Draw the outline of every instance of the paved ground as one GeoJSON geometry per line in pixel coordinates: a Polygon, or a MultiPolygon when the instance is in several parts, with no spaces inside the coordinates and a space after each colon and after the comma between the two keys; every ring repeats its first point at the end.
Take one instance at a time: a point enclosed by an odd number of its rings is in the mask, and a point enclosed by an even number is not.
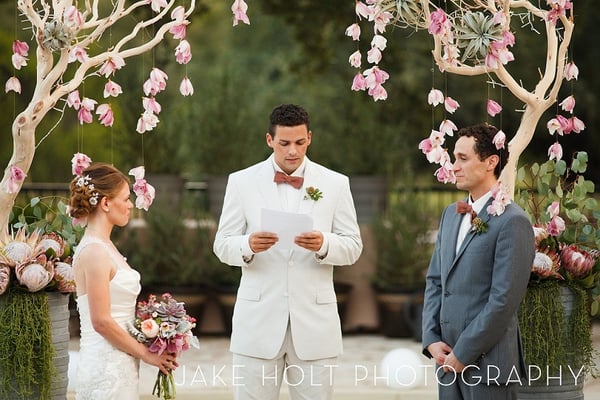
{"type": "MultiPolygon", "coordinates": [[[[437,399],[436,385],[430,361],[420,354],[420,343],[407,339],[392,339],[377,335],[344,335],[344,353],[339,359],[339,364],[335,369],[335,400],[430,400],[437,399]],[[385,373],[387,365],[393,373],[389,374],[385,373]]],[[[200,337],[201,348],[188,350],[181,358],[181,365],[175,373],[178,400],[232,400],[233,371],[231,365],[231,356],[228,350],[229,340],[223,337],[200,337]]],[[[157,370],[142,363],[140,390],[143,399],[152,399],[151,392],[157,370]]],[[[586,400],[600,400],[600,379],[586,381],[584,391],[586,400]]],[[[77,361],[78,339],[73,339],[70,344],[71,358],[70,375],[77,361]]],[[[594,324],[594,340],[596,349],[600,349],[600,324],[594,324]]],[[[73,399],[74,380],[71,376],[70,382],[69,399],[73,399]]],[[[288,399],[287,392],[284,388],[281,399],[288,399]]]]}

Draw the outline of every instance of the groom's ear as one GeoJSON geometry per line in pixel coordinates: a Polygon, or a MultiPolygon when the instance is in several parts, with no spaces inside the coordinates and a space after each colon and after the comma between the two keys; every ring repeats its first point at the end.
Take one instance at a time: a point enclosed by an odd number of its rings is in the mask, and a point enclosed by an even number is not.
{"type": "Polygon", "coordinates": [[[499,162],[500,159],[498,155],[492,154],[494,155],[490,155],[487,159],[487,170],[489,170],[494,171],[499,162]]]}
{"type": "Polygon", "coordinates": [[[268,147],[272,148],[273,146],[273,139],[272,135],[268,132],[266,134],[266,142],[268,147]]]}

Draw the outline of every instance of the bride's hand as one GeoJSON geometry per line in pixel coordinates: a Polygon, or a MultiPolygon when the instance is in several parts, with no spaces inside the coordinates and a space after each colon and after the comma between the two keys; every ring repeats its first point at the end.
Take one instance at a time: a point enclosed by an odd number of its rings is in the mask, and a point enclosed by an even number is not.
{"type": "Polygon", "coordinates": [[[151,365],[158,367],[162,373],[167,374],[171,371],[175,370],[179,365],[175,355],[164,352],[163,354],[159,355],[157,353],[153,353],[148,350],[147,355],[143,361],[151,365]]]}

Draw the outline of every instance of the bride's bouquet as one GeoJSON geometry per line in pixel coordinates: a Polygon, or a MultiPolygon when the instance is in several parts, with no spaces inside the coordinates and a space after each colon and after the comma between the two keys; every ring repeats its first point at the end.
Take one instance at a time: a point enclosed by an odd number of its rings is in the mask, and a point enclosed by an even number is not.
{"type": "MultiPolygon", "coordinates": [[[[183,302],[178,302],[168,293],[164,293],[159,299],[153,294],[149,295],[148,300],[138,302],[136,312],[136,318],[129,332],[140,342],[148,346],[150,351],[160,354],[164,352],[179,355],[191,346],[198,347],[198,341],[191,331],[195,326],[195,319],[187,314],[183,302]]],[[[166,375],[159,370],[152,393],[158,397],[166,400],[175,399],[175,384],[172,370],[166,375]]]]}

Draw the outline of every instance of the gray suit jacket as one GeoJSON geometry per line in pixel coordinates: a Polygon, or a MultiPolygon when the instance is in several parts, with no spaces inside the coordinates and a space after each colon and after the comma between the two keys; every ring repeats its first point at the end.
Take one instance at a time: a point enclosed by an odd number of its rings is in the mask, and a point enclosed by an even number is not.
{"type": "Polygon", "coordinates": [[[242,274],[233,316],[233,329],[230,348],[232,352],[254,357],[269,359],[275,357],[281,347],[289,323],[296,353],[304,361],[338,356],[342,350],[341,331],[332,277],[334,265],[350,265],[356,262],[362,251],[362,242],[353,201],[347,177],[306,159],[304,185],[300,190],[305,193],[305,187],[312,186],[321,190],[323,197],[317,201],[310,199],[301,200],[298,212],[311,215],[314,221],[313,229],[322,232],[329,242],[328,252],[324,258],[317,258],[315,253],[299,248],[290,251],[274,249],[255,254],[251,262],[246,263],[242,256],[243,243],[247,243],[250,234],[261,230],[260,221],[260,208],[282,210],[276,184],[273,180],[274,172],[271,158],[230,175],[227,185],[223,208],[214,245],[214,251],[221,261],[229,265],[242,267],[242,274]]]}
{"type": "Polygon", "coordinates": [[[532,226],[523,210],[512,202],[500,216],[489,215],[486,210],[492,198],[478,216],[487,223],[488,229],[484,233],[469,232],[456,254],[457,235],[462,215],[456,213],[456,203],[450,205],[443,212],[434,251],[426,278],[422,341],[424,355],[431,357],[426,347],[435,342],[442,341],[451,346],[457,358],[484,379],[489,375],[491,380],[499,375],[498,382],[505,382],[512,372],[511,380],[516,378],[515,373],[524,374],[517,313],[519,305],[524,295],[530,275],[534,256],[534,236],[532,226]]]}

